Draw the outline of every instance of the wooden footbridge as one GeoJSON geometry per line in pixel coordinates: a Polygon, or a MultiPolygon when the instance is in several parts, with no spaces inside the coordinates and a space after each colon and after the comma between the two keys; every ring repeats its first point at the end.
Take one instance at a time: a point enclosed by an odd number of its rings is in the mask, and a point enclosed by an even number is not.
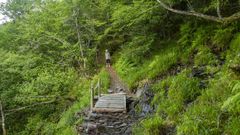
{"type": "Polygon", "coordinates": [[[105,94],[101,94],[101,80],[99,79],[95,87],[93,83],[91,83],[90,94],[91,92],[91,111],[94,112],[122,112],[126,113],[127,112],[126,103],[126,93],[117,93],[105,94]],[[96,94],[97,92],[97,96],[96,94]]]}

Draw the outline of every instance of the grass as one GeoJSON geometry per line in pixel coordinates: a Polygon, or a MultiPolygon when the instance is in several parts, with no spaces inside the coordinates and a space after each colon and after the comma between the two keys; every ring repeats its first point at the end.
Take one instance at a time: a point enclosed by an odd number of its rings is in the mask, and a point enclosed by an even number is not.
{"type": "Polygon", "coordinates": [[[102,69],[98,76],[100,77],[98,78],[100,78],[102,83],[103,91],[104,92],[106,93],[110,86],[110,76],[108,72],[104,69],[102,69]]]}
{"type": "Polygon", "coordinates": [[[136,124],[134,128],[133,129],[133,134],[136,135],[159,135],[164,133],[164,122],[163,124],[164,120],[161,117],[155,116],[154,117],[148,118],[142,121],[137,125],[136,124]]]}
{"type": "Polygon", "coordinates": [[[202,45],[198,47],[198,52],[195,56],[194,61],[194,65],[196,66],[209,65],[213,65],[218,63],[218,62],[215,55],[211,53],[210,47],[209,49],[207,46],[202,45]]]}
{"type": "Polygon", "coordinates": [[[167,115],[168,119],[177,121],[178,119],[178,114],[185,110],[184,109],[185,105],[194,101],[201,92],[201,91],[198,86],[199,84],[199,80],[197,79],[188,77],[189,75],[189,70],[185,70],[178,74],[178,75],[167,78],[158,83],[153,85],[153,89],[155,93],[156,93],[153,101],[152,104],[157,106],[157,113],[161,115],[167,115]]]}

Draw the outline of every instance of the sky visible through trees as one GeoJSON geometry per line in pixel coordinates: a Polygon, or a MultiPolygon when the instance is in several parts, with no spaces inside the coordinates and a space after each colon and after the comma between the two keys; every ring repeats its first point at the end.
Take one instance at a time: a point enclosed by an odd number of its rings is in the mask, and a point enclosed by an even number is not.
{"type": "MultiPolygon", "coordinates": [[[[5,21],[3,20],[7,18],[5,16],[1,14],[1,11],[0,13],[0,24],[1,24],[5,21]]],[[[0,0],[0,3],[4,3],[8,0],[0,0]]]]}

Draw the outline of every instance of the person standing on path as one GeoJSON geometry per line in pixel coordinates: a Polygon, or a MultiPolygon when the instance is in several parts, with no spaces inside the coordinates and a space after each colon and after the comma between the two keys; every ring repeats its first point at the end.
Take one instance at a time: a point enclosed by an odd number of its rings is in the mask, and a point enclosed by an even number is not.
{"type": "Polygon", "coordinates": [[[109,51],[106,49],[105,53],[106,63],[106,67],[111,67],[111,59],[109,51]]]}

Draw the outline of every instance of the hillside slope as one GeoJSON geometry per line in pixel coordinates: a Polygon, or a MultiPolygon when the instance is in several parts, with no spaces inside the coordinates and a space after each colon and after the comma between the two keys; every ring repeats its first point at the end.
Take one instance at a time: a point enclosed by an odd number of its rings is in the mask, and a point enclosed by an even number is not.
{"type": "MultiPolygon", "coordinates": [[[[203,27],[192,34],[197,37],[193,37],[193,41],[190,41],[191,44],[182,49],[180,38],[178,42],[166,43],[166,47],[160,48],[159,51],[149,58],[143,60],[143,64],[135,65],[128,63],[122,59],[118,59],[116,66],[118,72],[134,91],[136,91],[145,85],[151,86],[150,87],[149,91],[154,93],[154,97],[151,102],[150,105],[154,108],[155,112],[135,126],[135,134],[151,135],[156,134],[224,134],[240,134],[239,125],[239,90],[240,78],[239,73],[240,48],[239,44],[240,36],[239,34],[235,34],[228,44],[227,47],[221,50],[215,50],[207,45],[202,44],[204,41],[203,37],[210,32],[199,34],[198,31],[206,29],[203,27]],[[196,40],[203,40],[200,43],[196,40]]],[[[135,109],[140,109],[137,105],[135,109]]]]}

